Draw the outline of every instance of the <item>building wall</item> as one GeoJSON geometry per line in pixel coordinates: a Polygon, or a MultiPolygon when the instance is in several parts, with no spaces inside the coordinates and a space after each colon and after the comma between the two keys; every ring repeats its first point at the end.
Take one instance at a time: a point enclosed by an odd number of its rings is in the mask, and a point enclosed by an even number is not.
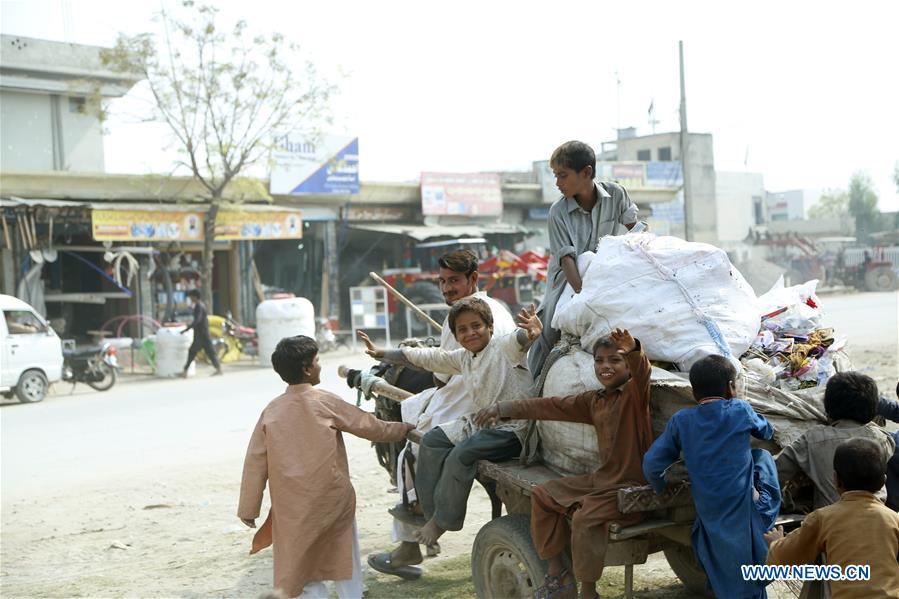
{"type": "Polygon", "coordinates": [[[723,172],[718,171],[716,175],[716,196],[717,236],[719,242],[739,241],[745,239],[749,233],[750,228],[764,223],[764,215],[763,204],[765,196],[763,175],[759,173],[723,172]]]}
{"type": "Polygon", "coordinates": [[[41,95],[1,90],[0,95],[0,143],[2,147],[0,154],[0,171],[19,170],[39,171],[54,170],[54,159],[53,130],[51,120],[51,100],[49,95],[41,95]]]}
{"type": "MultiPolygon", "coordinates": [[[[690,133],[687,173],[690,187],[690,218],[693,240],[714,243],[717,239],[716,178],[714,167],[713,139],[711,134],[690,133]]],[[[617,160],[623,161],[640,160],[658,160],[666,155],[665,151],[670,151],[672,161],[681,161],[680,144],[680,133],[674,132],[625,139],[618,139],[617,144],[617,160]]],[[[669,234],[683,236],[685,232],[672,229],[669,234]]]]}
{"type": "Polygon", "coordinates": [[[772,222],[794,220],[800,220],[805,218],[805,194],[804,190],[791,190],[782,192],[768,192],[766,199],[769,221],[772,222]]]}
{"type": "Polygon", "coordinates": [[[82,98],[45,94],[21,92],[3,89],[0,93],[0,135],[2,146],[0,154],[0,171],[41,171],[64,170],[88,172],[103,172],[104,166],[102,129],[98,117],[83,111],[82,98]]]}

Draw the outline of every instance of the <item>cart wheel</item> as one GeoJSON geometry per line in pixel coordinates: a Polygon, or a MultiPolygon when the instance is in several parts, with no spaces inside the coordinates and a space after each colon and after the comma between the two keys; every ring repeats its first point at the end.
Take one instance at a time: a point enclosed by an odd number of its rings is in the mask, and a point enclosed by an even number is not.
{"type": "Polygon", "coordinates": [[[708,597],[713,597],[712,593],[707,587],[707,577],[701,565],[696,558],[692,546],[677,544],[673,544],[662,549],[668,564],[686,588],[697,596],[708,597]]]}
{"type": "Polygon", "coordinates": [[[476,594],[479,599],[520,598],[530,598],[534,596],[535,589],[540,586],[547,572],[547,563],[538,556],[530,535],[529,517],[524,514],[512,514],[495,519],[484,525],[478,533],[473,544],[471,558],[473,581],[476,594]]]}

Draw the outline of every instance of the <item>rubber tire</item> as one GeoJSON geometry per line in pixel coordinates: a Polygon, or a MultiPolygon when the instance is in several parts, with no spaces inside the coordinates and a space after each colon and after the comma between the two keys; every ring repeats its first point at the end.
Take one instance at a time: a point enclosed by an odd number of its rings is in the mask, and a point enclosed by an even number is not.
{"type": "Polygon", "coordinates": [[[530,534],[530,523],[528,515],[519,513],[500,517],[489,522],[480,529],[473,543],[471,555],[472,576],[476,595],[479,599],[489,599],[511,597],[530,598],[534,596],[534,590],[542,585],[547,571],[547,563],[538,556],[530,534]],[[523,568],[518,574],[496,563],[497,558],[505,555],[517,560],[523,568]],[[508,576],[519,578],[518,585],[513,584],[508,576]],[[516,587],[520,591],[517,595],[511,590],[516,587]],[[509,582],[508,586],[502,587],[504,581],[509,582]],[[504,572],[508,577],[501,576],[504,572]]]}
{"type": "MultiPolygon", "coordinates": [[[[445,299],[436,284],[426,281],[417,281],[402,291],[404,296],[416,305],[434,303],[445,303],[445,299]]],[[[433,336],[439,339],[441,333],[435,330],[428,324],[420,319],[413,313],[410,318],[412,337],[419,338],[433,336]]],[[[408,308],[397,301],[397,310],[392,322],[393,330],[398,333],[398,339],[405,339],[407,331],[406,322],[406,312],[408,308]]],[[[432,316],[437,322],[441,322],[443,317],[432,316]]]]}
{"type": "Polygon", "coordinates": [[[16,396],[22,403],[34,403],[42,401],[46,396],[49,386],[47,378],[42,371],[32,369],[24,372],[21,376],[14,390],[16,396]],[[38,396],[28,395],[26,390],[27,384],[37,382],[42,386],[38,396]]]}
{"type": "Polygon", "coordinates": [[[100,381],[91,381],[86,383],[92,388],[98,391],[106,391],[113,387],[116,381],[117,377],[116,369],[105,363],[106,362],[101,362],[99,367],[105,374],[104,378],[100,381]]]}
{"type": "Polygon", "coordinates": [[[669,565],[685,587],[696,596],[707,597],[714,597],[713,593],[707,587],[707,577],[701,565],[696,558],[692,546],[673,544],[664,548],[663,552],[669,565]]]}
{"type": "Polygon", "coordinates": [[[880,292],[891,291],[897,288],[897,275],[889,266],[879,266],[872,269],[866,273],[864,278],[866,290],[874,292],[880,292]]]}

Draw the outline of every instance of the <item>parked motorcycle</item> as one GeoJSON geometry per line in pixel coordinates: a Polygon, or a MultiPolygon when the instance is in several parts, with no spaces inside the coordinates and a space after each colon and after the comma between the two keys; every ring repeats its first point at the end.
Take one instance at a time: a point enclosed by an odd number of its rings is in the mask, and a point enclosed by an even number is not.
{"type": "MultiPolygon", "coordinates": [[[[245,326],[235,321],[229,310],[227,316],[209,315],[208,319],[213,345],[220,362],[224,363],[238,361],[242,354],[252,357],[258,355],[258,338],[255,328],[245,326]]],[[[205,352],[199,352],[198,359],[208,363],[205,352]]]]}
{"type": "Polygon", "coordinates": [[[109,390],[116,382],[118,366],[117,353],[117,348],[109,343],[104,343],[100,346],[89,346],[70,348],[63,348],[63,380],[72,383],[73,387],[77,383],[84,383],[96,390],[101,391],[109,390]]]}

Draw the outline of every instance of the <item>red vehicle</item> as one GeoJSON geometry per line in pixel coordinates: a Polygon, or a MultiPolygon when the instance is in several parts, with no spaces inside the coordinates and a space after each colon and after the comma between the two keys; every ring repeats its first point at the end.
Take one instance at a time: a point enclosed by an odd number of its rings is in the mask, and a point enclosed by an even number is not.
{"type": "MultiPolygon", "coordinates": [[[[531,251],[519,255],[507,250],[501,250],[498,254],[482,261],[479,268],[481,288],[493,298],[506,304],[514,315],[521,307],[540,303],[545,288],[548,258],[531,251]]],[[[390,269],[383,272],[382,278],[419,307],[446,303],[437,284],[437,272],[422,272],[421,268],[405,269],[390,269]]],[[[389,309],[393,328],[406,335],[406,309],[392,297],[388,295],[389,309]]],[[[412,336],[436,335],[436,331],[430,330],[428,325],[413,317],[410,321],[412,336]]],[[[438,323],[445,315],[445,311],[434,310],[431,315],[438,323]]]]}

